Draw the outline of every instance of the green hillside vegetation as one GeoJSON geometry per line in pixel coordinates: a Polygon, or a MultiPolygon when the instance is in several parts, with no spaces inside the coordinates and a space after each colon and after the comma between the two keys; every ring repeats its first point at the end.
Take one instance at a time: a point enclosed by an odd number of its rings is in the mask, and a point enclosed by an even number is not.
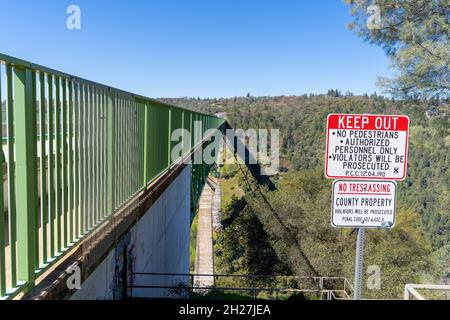
{"type": "MultiPolygon", "coordinates": [[[[321,170],[305,170],[284,175],[277,181],[277,191],[271,192],[257,186],[253,180],[248,184],[240,173],[240,180],[246,191],[246,195],[233,201],[224,212],[224,231],[218,234],[215,246],[216,262],[220,272],[243,274],[267,274],[313,276],[343,276],[353,281],[355,246],[356,233],[350,229],[333,229],[330,224],[330,194],[331,182],[324,178],[321,170]]],[[[419,283],[425,280],[440,278],[441,274],[430,257],[432,250],[430,242],[424,237],[420,223],[419,215],[410,209],[402,207],[398,209],[397,226],[392,230],[368,230],[366,236],[365,267],[372,265],[379,266],[381,271],[381,290],[369,290],[365,287],[364,298],[402,298],[404,283],[419,283]]],[[[363,281],[368,281],[368,273],[363,281]]]]}
{"type": "Polygon", "coordinates": [[[327,95],[316,95],[221,99],[171,99],[171,102],[208,113],[226,112],[229,123],[235,128],[280,129],[282,166],[290,171],[274,178],[278,190],[270,192],[260,188],[235,199],[225,210],[224,217],[233,216],[217,240],[220,265],[227,266],[229,272],[346,275],[353,283],[354,254],[356,234],[351,230],[333,229],[330,224],[330,202],[331,182],[323,178],[326,120],[328,113],[407,114],[411,119],[411,124],[407,179],[399,183],[397,224],[393,230],[376,230],[367,232],[365,265],[380,265],[382,274],[382,290],[372,290],[364,293],[366,297],[401,297],[404,284],[414,282],[444,282],[449,280],[450,250],[450,122],[448,105],[441,103],[439,107],[429,104],[412,101],[394,101],[378,96],[354,96],[348,92],[344,97],[339,90],[330,90],[327,95]]]}

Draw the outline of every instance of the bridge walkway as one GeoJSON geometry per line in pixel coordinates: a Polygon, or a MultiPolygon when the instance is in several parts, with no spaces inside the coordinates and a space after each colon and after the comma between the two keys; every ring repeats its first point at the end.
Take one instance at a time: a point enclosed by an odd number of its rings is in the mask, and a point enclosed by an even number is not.
{"type": "MultiPolygon", "coordinates": [[[[215,190],[218,183],[216,179],[208,176],[208,180],[205,186],[200,199],[197,235],[195,269],[195,273],[197,274],[214,275],[213,237],[213,208],[217,209],[213,200],[215,194],[215,190]]],[[[210,287],[214,286],[214,276],[196,276],[194,279],[194,287],[210,287]]]]}

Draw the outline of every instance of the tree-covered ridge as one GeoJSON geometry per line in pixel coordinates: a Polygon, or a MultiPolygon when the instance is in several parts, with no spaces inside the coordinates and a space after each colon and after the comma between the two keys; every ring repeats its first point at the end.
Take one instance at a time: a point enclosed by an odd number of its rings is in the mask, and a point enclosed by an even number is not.
{"type": "Polygon", "coordinates": [[[335,113],[403,114],[410,116],[411,122],[407,179],[399,184],[399,204],[419,213],[427,236],[436,250],[450,243],[450,114],[448,105],[438,107],[430,104],[408,101],[395,101],[374,95],[368,96],[354,96],[348,93],[344,96],[336,95],[337,89],[326,95],[316,95],[265,97],[245,97],[226,99],[170,99],[171,102],[208,113],[226,112],[228,121],[235,128],[280,129],[280,140],[282,165],[292,170],[323,169],[325,146],[326,120],[328,114],[335,113]]]}
{"type": "MultiPolygon", "coordinates": [[[[238,196],[227,202],[222,218],[223,231],[217,232],[215,244],[215,264],[217,273],[235,274],[321,276],[343,276],[353,282],[356,233],[351,229],[335,229],[330,226],[330,195],[331,181],[325,179],[321,170],[310,170],[292,171],[275,178],[276,190],[270,191],[256,183],[245,167],[232,165],[223,167],[223,187],[232,184],[234,188],[244,191],[244,195],[238,196]]],[[[364,287],[364,298],[401,299],[405,283],[440,282],[448,275],[442,255],[449,252],[438,252],[439,256],[432,255],[431,243],[424,236],[418,213],[404,206],[398,208],[397,226],[391,230],[370,230],[366,231],[365,250],[365,271],[370,265],[380,269],[380,287],[364,287]]],[[[371,282],[370,273],[364,273],[364,283],[371,282]]]]}

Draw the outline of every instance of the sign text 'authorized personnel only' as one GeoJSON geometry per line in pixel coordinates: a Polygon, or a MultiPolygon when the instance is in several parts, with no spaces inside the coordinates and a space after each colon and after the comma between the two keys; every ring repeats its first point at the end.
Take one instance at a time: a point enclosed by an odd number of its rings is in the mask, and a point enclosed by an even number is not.
{"type": "Polygon", "coordinates": [[[329,114],[327,124],[326,157],[325,174],[327,178],[341,179],[404,180],[406,175],[406,171],[408,147],[409,117],[400,115],[367,115],[345,114],[329,114]]]}
{"type": "Polygon", "coordinates": [[[333,185],[332,214],[332,225],[336,227],[361,228],[392,228],[395,223],[396,199],[396,183],[392,181],[372,181],[344,180],[336,180],[333,185]]]}

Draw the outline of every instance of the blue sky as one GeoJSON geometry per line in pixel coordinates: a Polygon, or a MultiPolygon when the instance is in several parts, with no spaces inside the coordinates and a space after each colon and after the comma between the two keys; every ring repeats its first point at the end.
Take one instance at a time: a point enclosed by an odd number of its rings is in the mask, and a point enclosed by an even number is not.
{"type": "Polygon", "coordinates": [[[342,0],[132,0],[125,1],[110,0],[0,0],[0,52],[125,90],[151,97],[223,97],[242,96],[249,92],[253,95],[295,95],[326,92],[330,88],[353,91],[356,95],[377,90],[375,83],[378,75],[390,75],[389,61],[380,48],[366,43],[345,27],[351,20],[348,8],[342,0]],[[81,30],[66,29],[67,7],[73,3],[81,8],[81,30]]]}

